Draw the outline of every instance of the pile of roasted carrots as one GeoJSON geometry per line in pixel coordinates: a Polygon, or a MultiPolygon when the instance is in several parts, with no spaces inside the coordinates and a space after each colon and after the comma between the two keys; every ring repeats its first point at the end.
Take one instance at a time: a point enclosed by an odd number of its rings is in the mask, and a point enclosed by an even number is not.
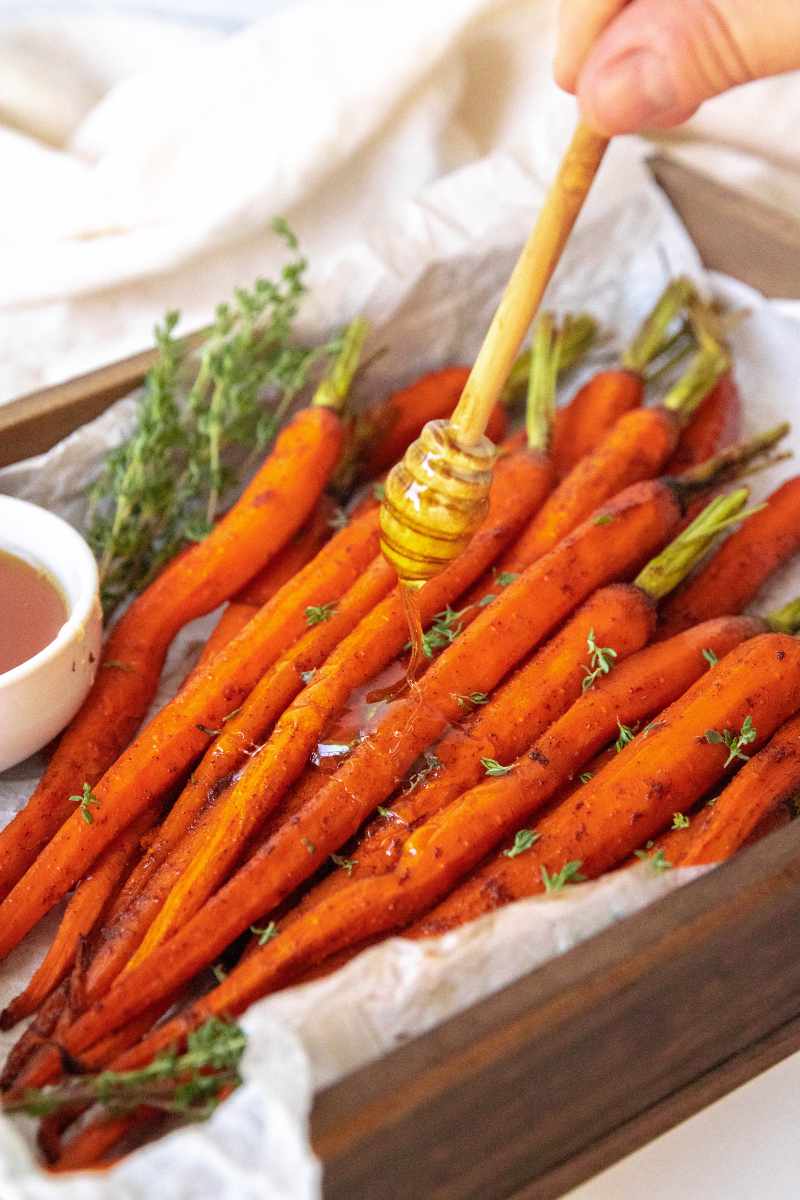
{"type": "Polygon", "coordinates": [[[772,614],[742,615],[771,575],[800,550],[800,478],[790,479],[751,512],[746,487],[719,492],[777,446],[786,426],[733,446],[739,402],[727,352],[707,331],[690,284],[669,287],[618,368],[598,373],[556,411],[555,384],[592,339],[589,319],[542,324],[490,428],[501,447],[487,518],[466,551],[417,595],[424,633],[422,669],[404,690],[408,632],[394,574],[377,550],[381,476],[430,419],[449,415],[466,378],[466,367],[427,375],[354,421],[345,402],[365,330],[356,321],[343,341],[345,358],[285,429],[240,499],[207,537],[178,556],[129,606],[110,633],[95,687],[58,746],[30,802],[0,835],[0,955],[7,955],[60,900],[70,897],[49,951],[24,990],[1,1014],[4,1029],[32,1016],[1,1077],[7,1106],[43,1114],[39,1144],[55,1170],[107,1164],[177,1111],[198,1116],[235,1086],[238,1043],[229,1022],[261,996],[329,970],[385,935],[434,936],[524,896],[561,891],[616,867],[652,870],[719,861],[786,818],[800,777],[800,604],[772,614]],[[179,692],[140,729],[172,641],[184,624],[225,604],[213,633],[179,692]],[[526,435],[504,431],[530,367],[526,435]]]}

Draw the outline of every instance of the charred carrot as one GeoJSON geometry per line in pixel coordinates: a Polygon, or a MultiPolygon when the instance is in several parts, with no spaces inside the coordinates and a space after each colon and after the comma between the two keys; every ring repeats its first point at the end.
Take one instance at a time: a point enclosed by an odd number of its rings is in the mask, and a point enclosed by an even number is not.
{"type": "Polygon", "coordinates": [[[154,817],[147,813],[130,827],[117,842],[108,848],[100,858],[93,869],[80,883],[70,900],[57,932],[44,959],[34,974],[25,990],[12,1000],[0,1016],[0,1028],[9,1029],[18,1021],[34,1012],[66,976],[73,964],[78,947],[82,940],[87,938],[101,917],[116,887],[131,864],[139,848],[141,834],[151,825],[154,817]]]}
{"type": "Polygon", "coordinates": [[[33,1019],[9,1051],[0,1079],[0,1090],[6,1092],[13,1086],[18,1076],[28,1062],[41,1046],[48,1041],[64,1011],[68,1001],[68,981],[63,981],[43,1004],[33,1019]]]}
{"type": "Polygon", "coordinates": [[[667,637],[693,624],[728,611],[740,611],[755,597],[769,576],[800,550],[800,475],[787,481],[770,496],[764,509],[754,515],[738,530],[729,537],[708,563],[664,604],[661,614],[660,636],[667,637]]]}
{"type": "MultiPolygon", "coordinates": [[[[456,637],[419,682],[415,696],[396,702],[370,738],[357,746],[332,779],[287,826],[282,826],[191,919],[82,1017],[66,1040],[75,1052],[125,1023],[160,996],[170,992],[306,878],[356,831],[363,820],[398,784],[418,754],[460,716],[456,693],[490,692],[508,671],[597,587],[624,574],[666,540],[681,516],[675,491],[666,483],[646,482],[630,488],[609,506],[614,520],[606,526],[589,521],[505,590],[460,637],[456,637]]],[[[258,765],[256,797],[268,796],[273,804],[299,774],[328,712],[338,707],[351,690],[354,643],[345,642],[309,686],[308,704],[284,715],[266,749],[250,765],[258,765]]],[[[445,571],[422,590],[441,584],[445,571]]]]}
{"type": "MultiPolygon", "coordinates": [[[[724,773],[738,753],[742,758],[758,749],[800,704],[795,678],[800,679],[800,643],[787,635],[767,633],[738,646],[695,683],[684,696],[671,705],[596,777],[535,824],[538,838],[521,864],[513,858],[494,858],[415,927],[415,934],[434,935],[512,900],[540,891],[569,864],[576,864],[584,877],[593,878],[615,865],[671,821],[674,813],[687,811],[724,773]],[[729,746],[709,735],[721,730],[741,731],[729,746]]],[[[530,815],[534,807],[519,795],[516,810],[512,799],[506,811],[517,819],[530,815]]],[[[537,773],[527,769],[508,777],[514,781],[505,791],[513,794],[524,777],[537,773]]]]}
{"type": "Polygon", "coordinates": [[[344,430],[338,411],[357,361],[364,334],[364,323],[354,323],[332,376],[323,381],[311,406],[299,413],[279,434],[273,450],[237,503],[206,538],[176,558],[131,605],[109,636],[94,686],[76,718],[67,729],[43,777],[26,806],[0,834],[0,897],[7,893],[74,810],[69,798],[85,783],[95,784],[135,733],[156,690],[167,649],[180,628],[235,594],[288,540],[312,511],[340,453],[344,430]]]}

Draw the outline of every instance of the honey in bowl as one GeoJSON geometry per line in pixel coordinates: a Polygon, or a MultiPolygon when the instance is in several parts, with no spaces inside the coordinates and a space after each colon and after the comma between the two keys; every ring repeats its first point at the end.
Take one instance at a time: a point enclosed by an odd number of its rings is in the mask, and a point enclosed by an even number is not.
{"type": "Polygon", "coordinates": [[[67,607],[61,592],[47,574],[15,555],[0,550],[0,674],[8,671],[30,659],[52,642],[67,619],[67,607]]]}

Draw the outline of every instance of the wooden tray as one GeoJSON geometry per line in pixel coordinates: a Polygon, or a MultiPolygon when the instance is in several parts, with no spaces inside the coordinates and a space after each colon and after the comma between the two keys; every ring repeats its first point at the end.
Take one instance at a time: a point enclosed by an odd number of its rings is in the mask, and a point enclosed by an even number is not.
{"type": "MultiPolygon", "coordinates": [[[[590,940],[466,1012],[321,1093],[312,1116],[312,1139],[325,1164],[326,1200],[548,1200],[564,1192],[800,1048],[800,825],[799,821],[736,857],[733,861],[590,940]]],[[[681,214],[706,264],[742,278],[770,295],[800,298],[800,224],[665,160],[654,159],[653,173],[681,214]]],[[[0,466],[46,449],[139,383],[153,356],[147,352],[0,408],[0,466]]]]}

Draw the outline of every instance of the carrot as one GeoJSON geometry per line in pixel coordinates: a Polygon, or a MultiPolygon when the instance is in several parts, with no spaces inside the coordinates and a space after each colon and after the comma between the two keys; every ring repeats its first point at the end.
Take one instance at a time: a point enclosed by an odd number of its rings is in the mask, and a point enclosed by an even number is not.
{"type": "Polygon", "coordinates": [[[718,451],[723,446],[734,440],[738,428],[741,404],[738,390],[732,373],[727,372],[702,402],[692,420],[682,432],[676,449],[666,468],[670,474],[679,474],[701,463],[718,451]]]}
{"type": "MultiPolygon", "coordinates": [[[[170,918],[170,908],[165,906],[183,871],[192,871],[201,860],[195,857],[207,839],[209,827],[221,821],[220,836],[231,846],[237,844],[233,827],[227,827],[217,810],[228,803],[236,770],[241,767],[286,707],[303,689],[303,675],[319,666],[331,650],[384,598],[394,585],[394,573],[379,555],[341,600],[331,618],[312,627],[262,678],[239,711],[226,723],[181,794],[124,887],[125,896],[105,932],[87,973],[87,990],[90,995],[100,994],[135,954],[152,921],[155,938],[162,923],[170,918]]],[[[146,954],[148,941],[141,949],[146,954]]]]}
{"type": "Polygon", "coordinates": [[[145,808],[155,804],[181,777],[186,768],[208,747],[212,734],[242,702],[268,666],[307,629],[307,607],[336,601],[374,556],[378,548],[377,508],[372,506],[331,539],[315,559],[263,607],[243,631],[151,721],[93,789],[99,804],[92,809],[93,823],[88,827],[76,811],[44,849],[27,873],[0,906],[0,957],[9,951],[38,918],[76,882],[105,847],[145,808]],[[128,807],[120,803],[120,795],[125,795],[128,807]]]}
{"type": "MultiPolygon", "coordinates": [[[[506,776],[482,783],[414,832],[392,874],[362,879],[317,907],[311,920],[281,930],[278,936],[245,958],[218,987],[151,1034],[113,1065],[119,1070],[146,1064],[163,1046],[179,1044],[191,1030],[216,1013],[237,1014],[262,995],[291,979],[301,966],[348,943],[400,926],[448,892],[456,881],[552,794],[558,782],[585,760],[617,720],[617,695],[644,706],[642,681],[651,682],[636,659],[661,660],[669,673],[674,661],[659,644],[626,661],[583,697],[506,776]],[[584,741],[576,754],[573,731],[584,741]],[[628,682],[618,686],[624,672],[628,682]]],[[[582,861],[587,874],[596,874],[617,860],[645,829],[663,822],[677,793],[693,795],[722,774],[725,755],[698,734],[708,720],[740,725],[748,711],[768,734],[800,700],[791,696],[800,680],[800,645],[787,636],[767,633],[734,650],[659,718],[659,725],[580,790],[537,823],[538,839],[516,856],[496,858],[411,930],[411,936],[435,935],[512,899],[543,889],[540,865],[557,873],[567,861],[582,861]]],[[[741,617],[715,622],[720,650],[753,632],[759,626],[741,617]]],[[[89,1023],[83,1017],[66,1040],[71,1047],[80,1045],[89,1023]]],[[[695,666],[699,655],[697,642],[691,647],[695,666]]]]}
{"type": "Polygon", "coordinates": [[[755,597],[769,576],[800,550],[800,475],[787,481],[770,496],[764,509],[754,515],[729,537],[708,563],[664,604],[661,613],[660,637],[669,637],[693,624],[728,611],[740,611],[755,597]]]}
{"type": "Polygon", "coordinates": [[[800,718],[795,717],[776,732],[769,744],[751,758],[713,802],[691,817],[688,828],[676,831],[663,839],[666,858],[674,866],[709,864],[727,859],[749,840],[762,822],[773,817],[781,805],[795,796],[800,788],[800,718]]]}
{"type": "Polygon", "coordinates": [[[68,1000],[68,981],[63,981],[55,991],[45,1001],[31,1022],[9,1051],[0,1079],[0,1090],[7,1091],[12,1087],[17,1077],[31,1057],[50,1036],[63,1013],[68,1000]]]}
{"type": "Polygon", "coordinates": [[[558,411],[556,417],[551,451],[558,479],[563,479],[586,455],[590,454],[621,417],[642,404],[645,390],[645,382],[641,375],[625,369],[599,371],[581,387],[568,405],[558,411]]]}
{"type": "MultiPolygon", "coordinates": [[[[471,370],[465,366],[453,366],[427,373],[408,387],[395,392],[382,403],[369,409],[362,419],[359,435],[364,441],[366,453],[359,474],[361,478],[371,478],[380,475],[401,458],[410,444],[417,438],[424,425],[431,420],[449,417],[456,406],[471,370]]],[[[503,437],[506,421],[505,411],[501,403],[493,409],[486,435],[495,443],[503,437]]]]}
{"type": "MultiPolygon", "coordinates": [[[[285,711],[264,750],[251,761],[243,773],[162,868],[147,895],[137,900],[139,936],[146,916],[161,908],[134,962],[138,962],[199,907],[224,878],[245,845],[305,765],[326,721],[346,699],[353,687],[366,682],[401,650],[406,636],[400,597],[396,592],[375,609],[340,646],[292,707],[285,711]],[[282,784],[277,790],[267,783],[277,768],[282,784]],[[336,698],[333,706],[327,697],[323,703],[316,697],[331,691],[336,698]],[[166,881],[173,888],[165,895],[162,889],[166,881]]],[[[510,540],[532,506],[539,503],[549,479],[549,468],[536,456],[524,452],[503,459],[498,467],[489,517],[466,552],[419,596],[421,612],[426,619],[459,594],[491,562],[502,542],[510,540]]],[[[239,762],[242,756],[241,723],[267,704],[274,720],[289,695],[277,691],[272,680],[265,680],[255,697],[234,720],[218,759],[210,765],[216,778],[231,771],[231,752],[239,762]]],[[[293,666],[290,679],[295,691],[300,690],[297,669],[293,666]]],[[[392,577],[388,564],[380,563],[386,584],[392,577]]],[[[204,772],[201,793],[207,789],[210,776],[204,772]]]]}
{"type": "Polygon", "coordinates": [[[71,897],[56,935],[45,957],[23,992],[13,999],[0,1016],[0,1029],[9,1029],[18,1021],[35,1011],[66,976],[73,964],[78,947],[83,939],[87,938],[101,917],[111,896],[139,849],[141,835],[153,822],[154,816],[147,813],[126,831],[118,841],[110,846],[98,860],[94,868],[81,882],[71,897]]]}
{"type": "MultiPolygon", "coordinates": [[[[455,366],[427,373],[408,387],[395,392],[380,404],[372,406],[356,423],[354,435],[355,445],[350,453],[358,461],[357,474],[363,480],[380,475],[398,462],[429,421],[449,417],[457,403],[470,372],[470,367],[455,366]]],[[[597,327],[593,319],[583,314],[575,318],[565,317],[559,368],[562,372],[571,369],[587,351],[596,337],[597,327]]],[[[523,387],[528,377],[530,352],[525,352],[515,364],[502,401],[492,412],[486,434],[495,444],[504,436],[506,422],[505,407],[523,387]]]]}
{"type": "Polygon", "coordinates": [[[257,575],[229,602],[205,645],[195,666],[194,672],[201,668],[247,624],[257,611],[304,567],[311,561],[330,537],[336,507],[330,496],[322,495],[309,521],[257,575]]]}
{"type": "MultiPolygon", "coordinates": [[[[330,403],[330,381],[326,379],[317,391],[318,401],[296,415],[278,435],[274,448],[240,498],[206,538],[175,558],[123,614],[108,639],[95,683],[79,713],[63,735],[54,756],[27,805],[0,834],[0,896],[5,896],[74,810],[70,798],[86,782],[93,786],[132,738],[154,695],[169,645],[182,626],[208,612],[237,592],[289,539],[311,512],[338,458],[343,442],[343,421],[330,403]]],[[[344,349],[352,356],[361,342],[351,336],[344,349]]],[[[363,339],[362,326],[350,326],[363,339]]]]}
{"type": "MultiPolygon", "coordinates": [[[[516,542],[499,562],[498,570],[504,573],[516,573],[533,563],[609,498],[631,484],[657,475],[674,451],[682,425],[727,366],[727,358],[720,349],[699,352],[682,379],[669,393],[660,407],[634,410],[622,416],[599,444],[574,467],[553,492],[516,542]]],[[[475,601],[492,592],[492,581],[486,579],[469,599],[475,601]]]]}
{"type": "MultiPolygon", "coordinates": [[[[270,910],[346,841],[375,807],[396,786],[418,754],[460,716],[455,692],[491,691],[504,675],[598,586],[625,574],[665,540],[680,518],[680,505],[672,488],[663,482],[646,482],[629,489],[609,506],[614,521],[601,526],[590,520],[508,588],[430,667],[411,697],[395,703],[370,738],[358,745],[334,777],[287,826],[282,826],[188,922],[89,1010],[64,1037],[73,1053],[88,1046],[194,974],[261,914],[270,910]]],[[[251,763],[259,767],[251,793],[262,803],[265,793],[275,801],[300,772],[321,726],[319,715],[338,707],[351,690],[355,641],[347,640],[309,686],[309,704],[283,717],[265,750],[251,763]]],[[[422,597],[470,554],[471,546],[461,558],[419,592],[422,597]]]]}
{"type": "MultiPolygon", "coordinates": [[[[445,738],[435,751],[442,764],[439,773],[408,798],[397,801],[381,824],[368,830],[348,855],[348,870],[331,875],[311,890],[280,924],[283,933],[312,910],[310,921],[316,923],[317,909],[335,893],[365,877],[388,873],[395,867],[414,830],[466,790],[476,784],[487,761],[512,762],[552,721],[561,716],[580,692],[577,680],[571,697],[567,695],[546,715],[535,711],[541,707],[530,696],[547,692],[563,681],[548,675],[548,667],[557,656],[580,664],[583,648],[580,630],[602,629],[602,643],[591,637],[587,640],[595,672],[583,667],[590,684],[616,661],[615,649],[619,643],[622,655],[642,647],[648,637],[648,626],[641,627],[634,642],[626,642],[625,621],[630,619],[621,597],[651,613],[655,600],[677,582],[681,572],[691,570],[692,561],[704,553],[718,526],[727,523],[728,513],[741,508],[746,500],[746,489],[727,498],[713,501],[699,520],[650,564],[637,578],[637,586],[609,587],[597,592],[552,642],[502,688],[484,710],[473,719],[466,738],[460,731],[445,738]],[[488,734],[481,740],[475,732],[483,724],[488,734]],[[612,649],[599,652],[595,647],[610,641],[612,649]]],[[[362,930],[356,925],[350,938],[346,931],[335,931],[334,939],[339,949],[358,940],[362,930]]],[[[694,669],[699,673],[702,656],[695,650],[694,669]]],[[[556,791],[551,799],[564,798],[556,791]]],[[[591,770],[599,769],[595,759],[591,770]]]]}
{"type": "MultiPolygon", "coordinates": [[[[590,670],[589,638],[595,646],[613,648],[607,662],[617,662],[645,646],[653,631],[655,610],[652,599],[638,588],[627,584],[612,584],[594,593],[555,635],[488,698],[463,725],[451,729],[435,747],[434,772],[394,800],[388,815],[377,818],[364,832],[348,857],[352,864],[348,872],[335,871],[306,895],[292,915],[315,905],[318,900],[363,876],[385,873],[393,868],[413,828],[477,782],[484,772],[483,759],[508,763],[521,753],[577,699],[590,670]]],[[[463,697],[467,712],[473,707],[469,697],[463,697]]]]}
{"type": "Polygon", "coordinates": [[[100,1164],[107,1167],[112,1163],[106,1160],[110,1150],[139,1129],[152,1128],[154,1121],[164,1120],[164,1114],[153,1108],[143,1106],[133,1112],[105,1116],[94,1121],[82,1130],[61,1149],[57,1157],[51,1163],[50,1170],[58,1173],[84,1169],[100,1164]]]}
{"type": "MultiPolygon", "coordinates": [[[[537,842],[520,858],[495,857],[413,928],[416,935],[435,935],[510,901],[545,889],[545,871],[553,876],[573,862],[585,877],[594,878],[617,863],[663,829],[677,811],[685,811],[730,768],[729,747],[708,740],[709,731],[753,729],[750,743],[757,749],[797,708],[800,698],[795,680],[800,681],[800,643],[786,635],[767,632],[734,649],[674,702],[606,768],[536,824],[537,842]]],[[[514,773],[501,799],[510,821],[528,818],[536,806],[530,802],[531,790],[536,787],[536,764],[514,773]],[[529,789],[528,796],[518,794],[522,785],[529,789]]],[[[534,749],[543,753],[547,737],[534,749]]]]}

